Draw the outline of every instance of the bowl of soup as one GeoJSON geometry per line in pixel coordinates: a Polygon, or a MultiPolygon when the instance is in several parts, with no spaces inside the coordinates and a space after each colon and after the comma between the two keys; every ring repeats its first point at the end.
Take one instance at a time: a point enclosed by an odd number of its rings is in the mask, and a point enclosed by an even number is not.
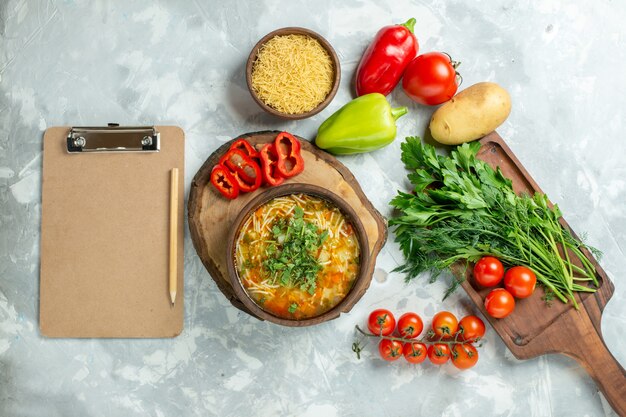
{"type": "Polygon", "coordinates": [[[250,312],[259,318],[286,326],[303,326],[317,324],[337,317],[341,312],[349,310],[362,294],[354,290],[359,282],[366,279],[366,266],[369,261],[369,247],[365,229],[351,206],[338,196],[326,189],[309,184],[288,184],[269,189],[259,194],[246,205],[235,220],[229,236],[227,251],[228,272],[234,292],[250,312]]]}

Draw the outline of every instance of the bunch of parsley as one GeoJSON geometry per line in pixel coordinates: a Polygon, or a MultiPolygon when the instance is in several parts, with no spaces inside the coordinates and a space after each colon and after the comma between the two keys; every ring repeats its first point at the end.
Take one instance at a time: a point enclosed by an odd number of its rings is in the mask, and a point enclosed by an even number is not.
{"type": "MultiPolygon", "coordinates": [[[[507,265],[526,265],[536,273],[538,279],[564,303],[570,299],[577,305],[573,295],[575,291],[594,292],[588,284],[598,285],[594,267],[582,252],[583,247],[598,252],[574,238],[569,230],[564,229],[559,222],[561,213],[556,205],[550,207],[547,197],[543,194],[517,196],[513,190],[511,181],[503,176],[499,168],[495,170],[475,157],[481,145],[477,142],[457,146],[448,156],[437,155],[433,146],[422,144],[419,137],[408,137],[401,146],[403,163],[410,172],[407,177],[414,187],[414,193],[401,192],[389,203],[401,213],[388,222],[395,228],[396,238],[407,262],[396,270],[407,273],[407,281],[426,271],[431,271],[431,282],[435,281],[440,273],[458,262],[474,262],[486,255],[495,256],[507,265]]],[[[460,283],[463,278],[456,278],[446,293],[446,298],[460,283]]]]}

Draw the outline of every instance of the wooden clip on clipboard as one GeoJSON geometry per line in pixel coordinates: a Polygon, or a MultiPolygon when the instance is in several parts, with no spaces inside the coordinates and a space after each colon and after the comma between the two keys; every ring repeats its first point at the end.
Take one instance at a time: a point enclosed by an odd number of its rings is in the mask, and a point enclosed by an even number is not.
{"type": "Polygon", "coordinates": [[[43,160],[41,264],[40,277],[40,327],[42,334],[51,337],[102,337],[113,338],[174,337],[183,330],[183,268],[184,134],[181,128],[170,126],[128,128],[110,126],[103,128],[82,128],[52,127],[44,133],[43,160]],[[177,300],[173,306],[170,301],[168,284],[170,199],[170,173],[173,168],[178,168],[177,259],[177,300]]]}

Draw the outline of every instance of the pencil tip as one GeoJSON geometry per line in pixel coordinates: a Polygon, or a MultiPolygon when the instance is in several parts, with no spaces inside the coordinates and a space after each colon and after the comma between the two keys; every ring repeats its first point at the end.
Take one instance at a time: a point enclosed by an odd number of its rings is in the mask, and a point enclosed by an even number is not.
{"type": "Polygon", "coordinates": [[[176,292],[170,292],[170,294],[171,304],[173,305],[175,304],[176,292]]]}

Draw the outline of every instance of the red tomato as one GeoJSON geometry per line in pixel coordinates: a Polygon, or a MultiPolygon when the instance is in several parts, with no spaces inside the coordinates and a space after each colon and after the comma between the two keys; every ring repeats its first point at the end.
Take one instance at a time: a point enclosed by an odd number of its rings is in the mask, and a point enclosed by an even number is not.
{"type": "Polygon", "coordinates": [[[476,349],[470,342],[465,344],[453,344],[451,351],[452,361],[453,365],[459,369],[463,370],[468,369],[474,366],[477,362],[479,357],[476,349]]]}
{"type": "Polygon", "coordinates": [[[437,365],[441,365],[448,361],[450,357],[450,350],[447,344],[436,343],[429,346],[427,353],[428,357],[433,364],[437,365]]]}
{"type": "Polygon", "coordinates": [[[475,341],[478,339],[483,337],[485,333],[485,326],[483,321],[479,317],[472,315],[463,317],[459,323],[460,339],[468,341],[475,341]]]}
{"type": "Polygon", "coordinates": [[[413,100],[419,103],[427,105],[435,105],[440,104],[449,100],[454,96],[458,88],[456,67],[458,63],[452,61],[449,55],[438,52],[430,52],[418,56],[409,63],[404,73],[402,84],[405,93],[413,100]]]}
{"type": "Polygon", "coordinates": [[[368,324],[368,328],[370,332],[376,335],[388,336],[394,331],[396,323],[395,319],[393,315],[389,310],[383,309],[378,309],[371,312],[369,317],[368,324]]]}
{"type": "Polygon", "coordinates": [[[532,270],[523,266],[516,266],[507,270],[507,271],[504,277],[504,286],[515,298],[526,298],[533,294],[536,284],[536,276],[532,270]]]}
{"type": "Polygon", "coordinates": [[[412,339],[417,337],[422,332],[423,328],[423,323],[419,315],[413,312],[409,312],[402,315],[398,320],[398,331],[400,335],[404,338],[412,339]]]}
{"type": "Polygon", "coordinates": [[[394,361],[400,358],[403,354],[403,346],[401,342],[394,340],[384,339],[379,342],[379,351],[380,355],[384,360],[389,361],[394,361]]]}
{"type": "Polygon", "coordinates": [[[416,364],[420,363],[424,361],[427,355],[427,348],[425,344],[416,342],[412,342],[410,343],[405,343],[403,349],[403,353],[405,358],[408,362],[416,364]]]}
{"type": "Polygon", "coordinates": [[[480,259],[475,265],[473,270],[475,279],[478,284],[485,287],[492,287],[496,285],[501,281],[504,274],[504,268],[501,262],[497,259],[493,257],[488,256],[480,259]]]}
{"type": "Polygon", "coordinates": [[[458,320],[451,312],[443,311],[436,314],[433,318],[432,325],[432,329],[437,337],[444,338],[449,338],[457,332],[458,328],[458,320]]]}
{"type": "Polygon", "coordinates": [[[497,288],[490,292],[485,299],[484,304],[486,310],[492,317],[499,318],[503,318],[509,315],[514,309],[515,305],[515,301],[512,295],[505,289],[501,288],[497,288]]]}

